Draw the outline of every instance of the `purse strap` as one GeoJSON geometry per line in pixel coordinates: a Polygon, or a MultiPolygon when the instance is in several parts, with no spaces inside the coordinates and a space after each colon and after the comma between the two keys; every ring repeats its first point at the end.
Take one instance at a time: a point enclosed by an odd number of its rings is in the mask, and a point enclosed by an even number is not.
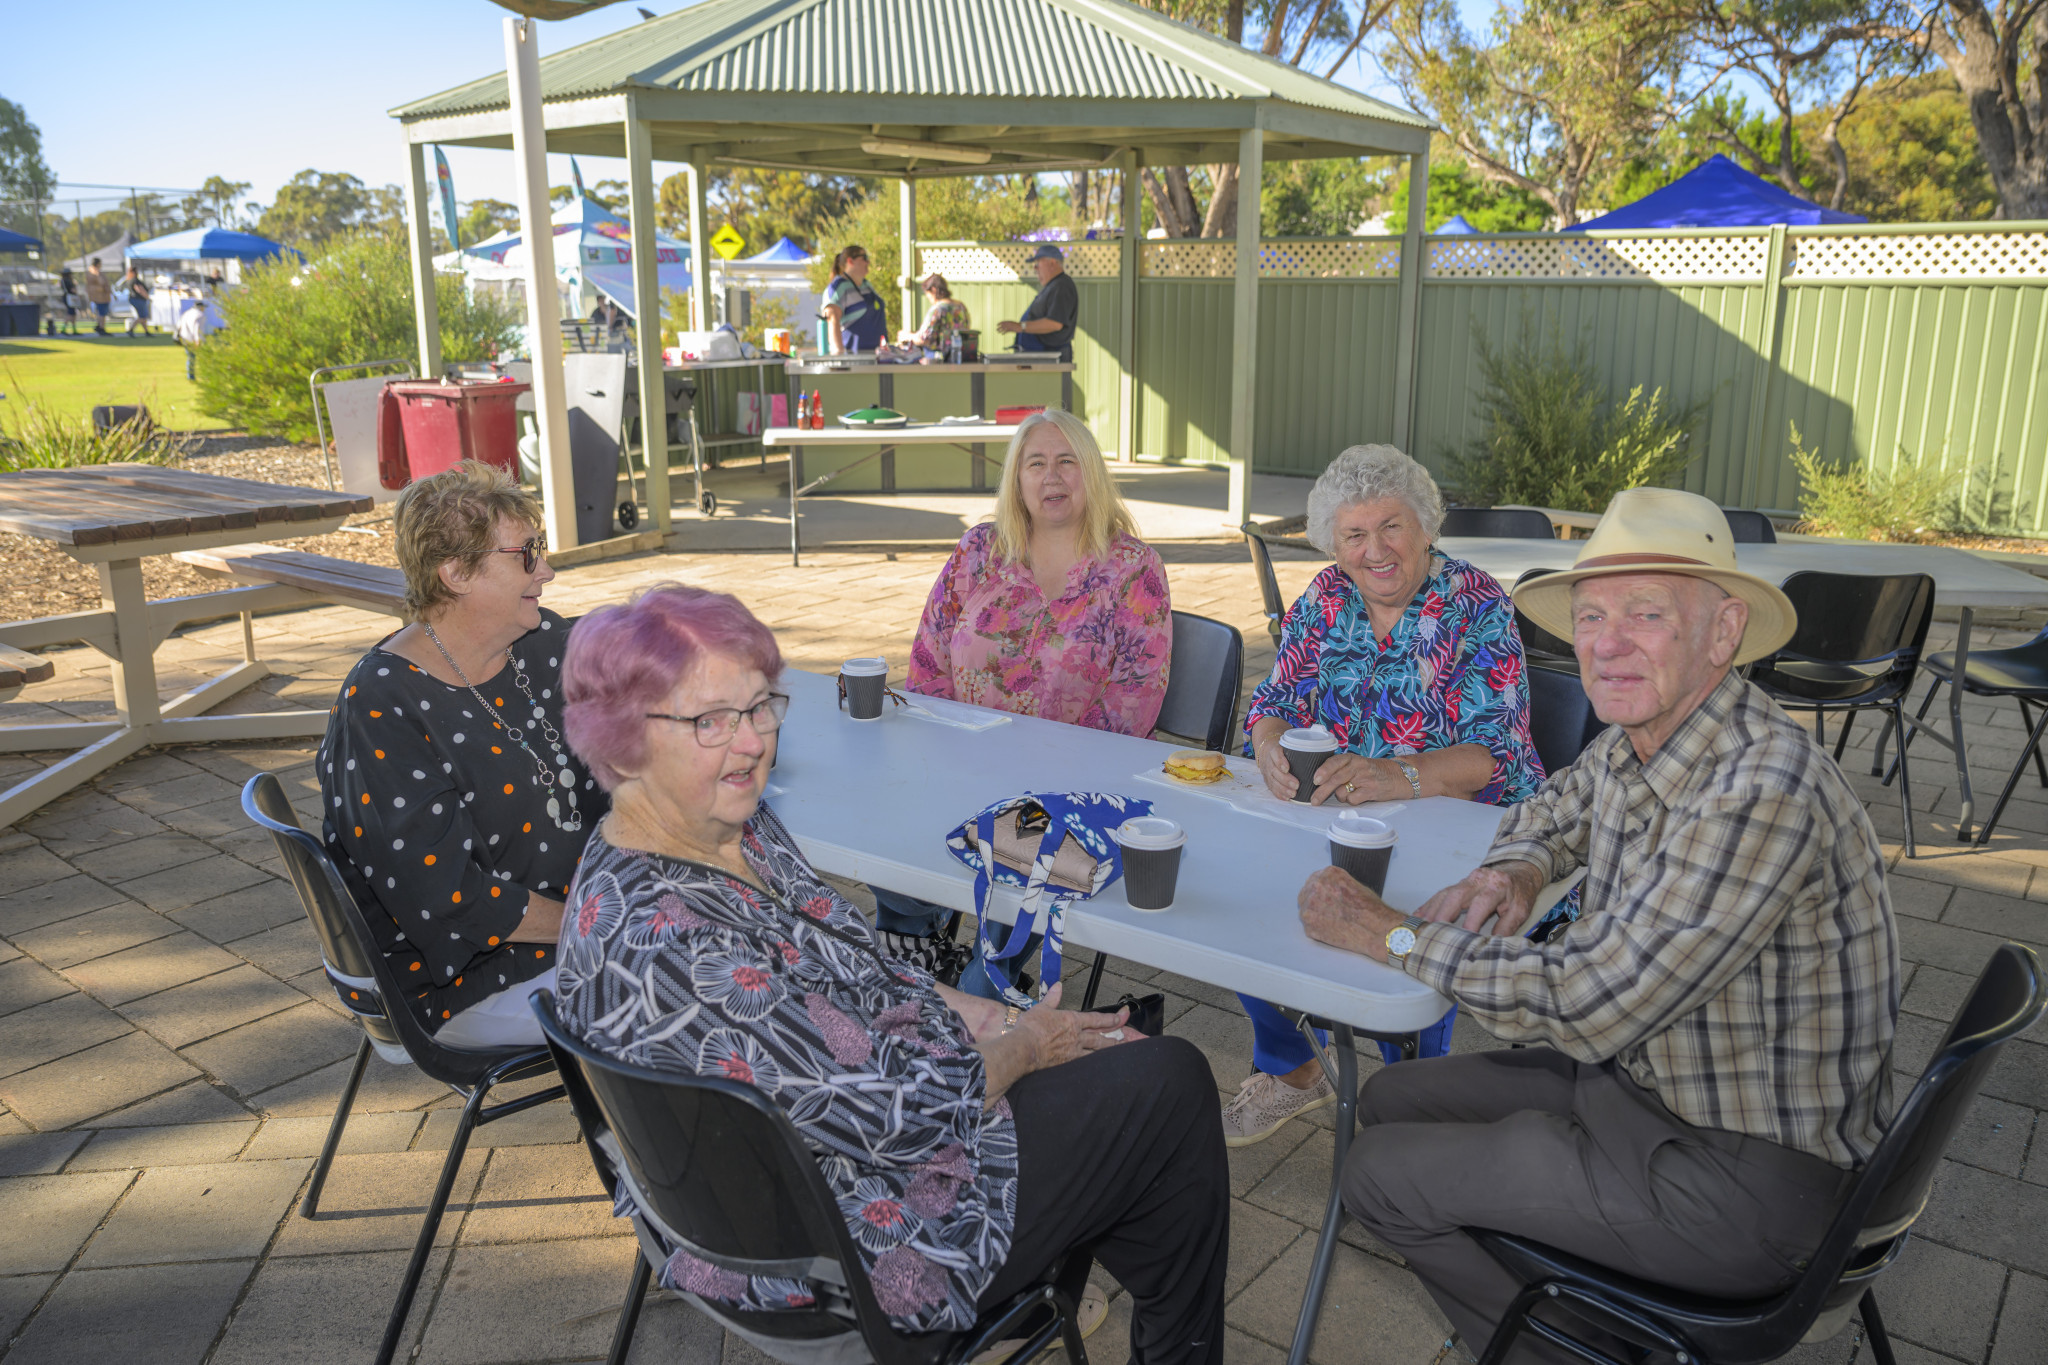
{"type": "MultiPolygon", "coordinates": [[[[976,831],[983,850],[975,881],[978,944],[984,969],[1007,1003],[1027,1008],[1034,1004],[1031,997],[1017,987],[1000,962],[1021,955],[1037,925],[1040,904],[1046,901],[1046,882],[1055,859],[1068,834],[1063,822],[1055,818],[1042,836],[1031,867],[1018,916],[1002,949],[997,950],[990,934],[994,922],[989,913],[993,884],[995,812],[986,810],[977,818],[976,831]]],[[[1041,979],[1047,990],[1059,980],[1062,962],[1065,897],[1055,894],[1046,907],[1040,961],[1041,979]]]]}

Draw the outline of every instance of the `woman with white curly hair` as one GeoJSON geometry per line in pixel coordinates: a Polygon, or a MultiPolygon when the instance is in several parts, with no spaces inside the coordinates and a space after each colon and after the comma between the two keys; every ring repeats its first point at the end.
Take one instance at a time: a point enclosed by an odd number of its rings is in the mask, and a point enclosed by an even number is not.
{"type": "MultiPolygon", "coordinates": [[[[1434,548],[1444,508],[1436,482],[1418,462],[1389,445],[1360,445],[1342,452],[1317,480],[1308,500],[1309,539],[1337,561],[1318,575],[1286,615],[1276,664],[1248,708],[1249,752],[1274,795],[1292,799],[1298,787],[1278,743],[1288,728],[1320,724],[1335,736],[1339,749],[1316,771],[1311,802],[1351,804],[1441,795],[1501,805],[1527,799],[1544,777],[1529,731],[1523,652],[1508,595],[1491,576],[1434,548]]],[[[1240,996],[1254,1024],[1254,1072],[1224,1112],[1226,1139],[1233,1147],[1262,1141],[1291,1118],[1335,1101],[1305,1038],[1271,1004],[1240,996]]],[[[1448,1052],[1452,1013],[1423,1034],[1421,1057],[1448,1052]]],[[[1389,1063],[1400,1058],[1391,1044],[1381,1045],[1389,1063]]]]}

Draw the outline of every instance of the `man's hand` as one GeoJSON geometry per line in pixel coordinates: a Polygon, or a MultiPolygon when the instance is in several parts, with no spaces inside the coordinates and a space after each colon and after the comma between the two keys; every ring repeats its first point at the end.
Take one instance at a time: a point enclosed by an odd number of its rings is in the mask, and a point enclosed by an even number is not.
{"type": "Polygon", "coordinates": [[[997,324],[997,329],[1000,333],[1011,334],[1023,331],[1022,325],[1015,320],[1002,320],[997,324]]]}
{"type": "Polygon", "coordinates": [[[1461,881],[1435,894],[1415,913],[1420,920],[1456,923],[1475,933],[1489,916],[1497,916],[1494,932],[1499,937],[1518,933],[1529,917],[1535,899],[1543,884],[1543,874],[1532,864],[1519,861],[1478,868],[1461,881]]]}
{"type": "Polygon", "coordinates": [[[1312,939],[1383,962],[1387,961],[1386,934],[1402,923],[1405,916],[1385,905],[1381,898],[1338,867],[1321,868],[1306,881],[1297,899],[1304,930],[1312,939]]]}

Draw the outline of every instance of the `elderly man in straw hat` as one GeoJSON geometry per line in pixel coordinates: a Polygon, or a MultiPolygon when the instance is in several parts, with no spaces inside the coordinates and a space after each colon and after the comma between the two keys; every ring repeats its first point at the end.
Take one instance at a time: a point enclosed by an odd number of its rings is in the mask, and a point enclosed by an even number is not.
{"type": "MultiPolygon", "coordinates": [[[[1521,1285],[1459,1229],[1472,1225],[1532,1236],[1597,1262],[1712,1296],[1758,1296],[1790,1281],[1825,1229],[1850,1170],[1869,1156],[1891,1111],[1890,1064],[1898,1002],[1896,938],[1878,841],[1864,809],[1826,753],[1733,668],[1782,647],[1797,622],[1780,589],[1737,568],[1727,521],[1710,501],[1687,492],[1642,488],[1617,495],[1572,569],[1522,584],[1515,604],[1540,625],[1573,640],[1589,699],[1609,729],[1505,818],[1483,866],[1406,917],[1335,868],[1316,873],[1300,893],[1301,916],[1309,936],[1395,966],[1452,998],[1500,1039],[1529,1046],[1389,1067],[1370,1078],[1344,1180],[1345,1205],[1414,1269],[1472,1351],[1481,1350],[1521,1285]],[[1541,945],[1520,936],[1540,888],[1584,868],[1583,917],[1541,945]]],[[[1523,1336],[1516,1360],[1550,1360],[1523,1336]]]]}

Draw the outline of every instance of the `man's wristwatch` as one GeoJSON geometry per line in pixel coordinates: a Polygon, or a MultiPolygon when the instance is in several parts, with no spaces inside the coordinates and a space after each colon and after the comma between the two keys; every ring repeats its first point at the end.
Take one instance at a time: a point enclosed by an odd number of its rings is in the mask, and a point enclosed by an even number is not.
{"type": "Polygon", "coordinates": [[[1414,796],[1419,799],[1423,794],[1422,785],[1419,770],[1410,762],[1398,756],[1390,760],[1397,766],[1412,788],[1414,796]]]}
{"type": "Polygon", "coordinates": [[[1417,932],[1424,922],[1411,915],[1404,917],[1403,922],[1387,933],[1385,940],[1390,966],[1404,967],[1406,957],[1413,951],[1417,944],[1417,932]]]}

